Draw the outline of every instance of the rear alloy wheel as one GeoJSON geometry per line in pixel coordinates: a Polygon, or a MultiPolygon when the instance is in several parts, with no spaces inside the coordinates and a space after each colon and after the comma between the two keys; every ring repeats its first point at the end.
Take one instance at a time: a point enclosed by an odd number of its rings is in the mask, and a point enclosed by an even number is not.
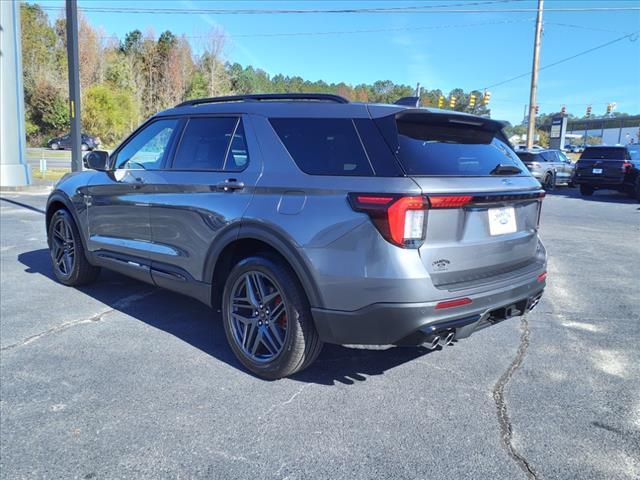
{"type": "Polygon", "coordinates": [[[554,190],[556,185],[556,180],[555,175],[551,173],[547,173],[545,177],[543,182],[543,186],[544,190],[549,191],[554,190]]]}
{"type": "Polygon", "coordinates": [[[594,192],[594,188],[590,186],[586,185],[580,185],[580,191],[581,195],[586,196],[591,196],[594,192]]]}
{"type": "Polygon", "coordinates": [[[636,179],[634,189],[634,193],[633,197],[637,200],[640,201],[640,174],[636,179]]]}
{"type": "Polygon", "coordinates": [[[101,269],[92,265],[87,261],[79,232],[71,215],[64,208],[55,212],[50,222],[48,234],[48,241],[54,274],[61,283],[71,286],[77,286],[89,283],[95,280],[101,269]]]}
{"type": "Polygon", "coordinates": [[[267,256],[256,256],[244,259],[233,268],[227,279],[223,295],[223,319],[226,335],[233,352],[243,365],[256,375],[266,379],[279,379],[295,373],[307,367],[317,356],[320,352],[322,345],[315,328],[306,296],[296,276],[281,260],[267,256]]]}
{"type": "Polygon", "coordinates": [[[53,150],[58,150],[60,147],[61,146],[57,143],[55,142],[51,144],[50,147],[53,150]]]}

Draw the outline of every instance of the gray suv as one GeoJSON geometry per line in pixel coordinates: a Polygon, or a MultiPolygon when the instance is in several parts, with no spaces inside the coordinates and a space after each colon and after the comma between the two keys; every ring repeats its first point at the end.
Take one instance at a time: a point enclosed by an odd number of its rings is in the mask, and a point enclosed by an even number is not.
{"type": "Polygon", "coordinates": [[[575,167],[571,161],[562,151],[558,150],[533,149],[529,150],[517,150],[518,156],[531,172],[534,177],[539,180],[545,190],[553,190],[558,185],[573,186],[573,179],[575,167]]]}
{"type": "Polygon", "coordinates": [[[65,285],[80,285],[96,279],[101,266],[189,296],[220,309],[228,341],[237,358],[252,372],[263,378],[280,378],[302,370],[314,361],[325,342],[343,344],[426,345],[435,349],[508,318],[521,315],[538,303],[546,283],[546,252],[537,234],[544,191],[513,151],[503,133],[501,122],[457,112],[392,105],[351,103],[339,96],[315,94],[265,94],[191,100],[153,116],[111,153],[93,151],[84,158],[88,171],[65,175],[48,199],[46,225],[55,277],[65,285]]]}

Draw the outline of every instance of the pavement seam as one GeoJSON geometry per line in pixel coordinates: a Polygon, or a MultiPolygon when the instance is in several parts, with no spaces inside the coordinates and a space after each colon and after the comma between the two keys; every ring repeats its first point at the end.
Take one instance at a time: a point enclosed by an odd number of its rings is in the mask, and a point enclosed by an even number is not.
{"type": "Polygon", "coordinates": [[[530,331],[526,313],[522,316],[520,325],[522,332],[519,347],[513,360],[507,369],[499,379],[495,385],[493,391],[493,395],[497,410],[497,414],[501,433],[501,442],[509,455],[526,475],[529,480],[536,480],[539,478],[532,466],[524,456],[518,452],[513,443],[513,432],[512,423],[508,413],[507,405],[505,397],[505,388],[516,372],[522,365],[526,351],[530,343],[530,331]]]}
{"type": "Polygon", "coordinates": [[[51,328],[39,333],[30,336],[18,342],[0,348],[0,352],[4,352],[19,347],[27,345],[46,336],[64,331],[74,326],[102,321],[104,317],[116,311],[121,308],[125,308],[135,301],[140,300],[156,292],[156,290],[138,294],[133,294],[120,300],[114,304],[112,308],[107,309],[101,312],[97,313],[86,319],[81,319],[62,323],[62,324],[51,328]]]}

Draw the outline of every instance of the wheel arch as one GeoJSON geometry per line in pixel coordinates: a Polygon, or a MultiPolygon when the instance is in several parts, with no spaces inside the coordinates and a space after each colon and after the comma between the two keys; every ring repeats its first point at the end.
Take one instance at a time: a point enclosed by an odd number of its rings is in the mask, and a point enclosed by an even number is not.
{"type": "Polygon", "coordinates": [[[67,195],[60,191],[54,191],[49,197],[46,207],[45,214],[45,219],[46,233],[48,238],[49,227],[51,220],[55,212],[60,209],[63,208],[69,212],[73,219],[80,234],[80,237],[86,253],[87,250],[86,240],[82,232],[82,224],[78,218],[77,212],[71,200],[67,195]]]}
{"type": "Polygon", "coordinates": [[[323,305],[322,299],[307,263],[302,254],[292,241],[285,234],[267,226],[250,222],[233,226],[221,234],[208,254],[203,278],[211,281],[212,286],[211,305],[216,306],[220,305],[221,293],[224,287],[224,282],[230,270],[240,258],[256,253],[272,253],[281,258],[292,270],[296,274],[309,301],[310,306],[314,307],[323,305]]]}

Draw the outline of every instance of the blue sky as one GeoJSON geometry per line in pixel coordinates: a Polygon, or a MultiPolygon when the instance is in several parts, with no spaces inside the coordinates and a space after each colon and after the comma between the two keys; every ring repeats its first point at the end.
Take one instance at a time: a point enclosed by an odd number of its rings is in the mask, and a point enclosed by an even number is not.
{"type": "MultiPolygon", "coordinates": [[[[251,64],[273,74],[299,75],[310,80],[322,79],[329,82],[368,83],[383,79],[414,85],[419,82],[428,89],[439,88],[446,92],[454,88],[479,89],[530,71],[535,19],[535,12],[515,13],[494,11],[498,9],[535,9],[536,0],[524,0],[449,8],[494,10],[489,12],[467,13],[265,14],[252,15],[174,14],[85,12],[94,27],[101,27],[106,34],[122,38],[126,32],[137,28],[143,31],[152,29],[157,35],[165,30],[189,36],[202,35],[214,25],[221,26],[229,37],[224,56],[228,61],[251,64]],[[250,36],[261,33],[328,32],[383,29],[379,32],[289,36],[250,36]]],[[[565,103],[569,112],[581,116],[588,104],[593,104],[593,113],[603,113],[608,102],[617,102],[619,112],[640,113],[640,39],[638,35],[540,72],[538,101],[541,113],[556,111],[565,103]]],[[[640,12],[551,12],[555,8],[606,7],[639,7],[638,0],[589,1],[585,0],[546,0],[540,65],[549,64],[640,29],[640,12]]],[[[284,1],[126,0],[78,0],[79,8],[88,7],[238,9],[315,9],[418,6],[471,3],[471,0],[373,1],[284,1]]],[[[520,123],[528,97],[530,77],[526,77],[492,88],[491,106],[493,117],[520,123]]],[[[46,6],[64,8],[62,0],[42,0],[37,2],[46,6]]],[[[56,11],[48,11],[51,17],[57,16],[56,11]]]]}

